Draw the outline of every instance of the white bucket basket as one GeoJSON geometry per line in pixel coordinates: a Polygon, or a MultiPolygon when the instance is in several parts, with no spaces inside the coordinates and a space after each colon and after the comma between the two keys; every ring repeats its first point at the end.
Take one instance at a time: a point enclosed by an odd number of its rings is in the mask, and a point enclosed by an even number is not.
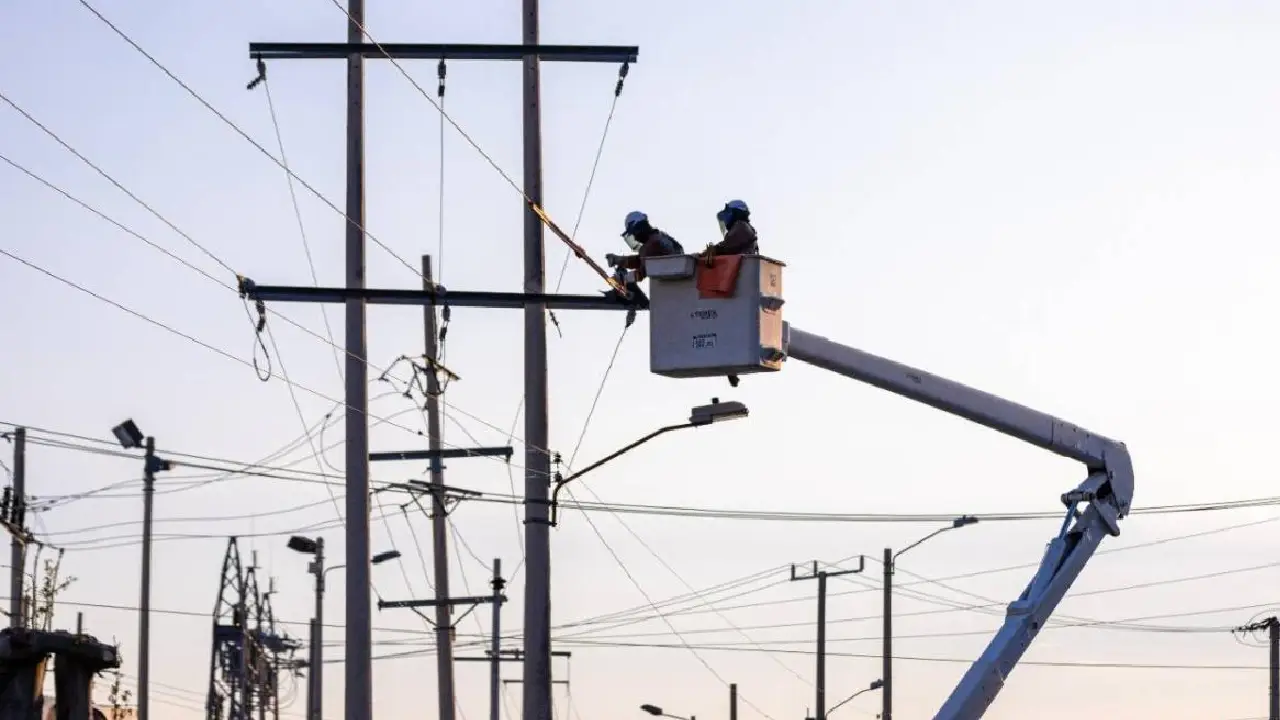
{"type": "Polygon", "coordinates": [[[737,375],[780,370],[784,361],[782,305],[782,262],[758,255],[744,255],[731,297],[702,298],[697,287],[697,258],[688,254],[645,259],[645,270],[650,280],[650,363],[652,372],[663,376],[681,378],[737,375]]]}

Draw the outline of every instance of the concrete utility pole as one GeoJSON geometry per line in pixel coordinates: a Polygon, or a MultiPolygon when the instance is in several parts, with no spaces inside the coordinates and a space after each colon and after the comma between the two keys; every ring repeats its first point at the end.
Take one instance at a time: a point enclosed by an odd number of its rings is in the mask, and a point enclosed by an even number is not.
{"type": "Polygon", "coordinates": [[[12,502],[12,517],[18,526],[11,529],[11,579],[10,602],[10,626],[15,628],[23,625],[24,609],[25,540],[22,535],[22,524],[25,513],[25,463],[26,429],[22,427],[16,427],[13,436],[14,448],[12,474],[13,487],[12,502]]]}
{"type": "Polygon", "coordinates": [[[1280,720],[1280,620],[1273,616],[1268,624],[1270,665],[1269,670],[1270,677],[1269,690],[1269,708],[1270,720],[1280,720]]]}
{"type": "Polygon", "coordinates": [[[1265,630],[1268,636],[1269,658],[1269,720],[1280,720],[1280,618],[1273,616],[1235,629],[1235,633],[1253,633],[1265,630]]]}
{"type": "MultiPolygon", "coordinates": [[[[366,304],[362,297],[347,298],[345,310],[346,380],[345,401],[346,541],[345,548],[347,572],[345,615],[345,719],[350,720],[372,720],[371,580],[369,487],[366,304]]],[[[363,289],[366,285],[364,164],[363,53],[353,51],[347,55],[346,242],[346,284],[348,288],[363,289]]],[[[363,42],[364,0],[349,0],[348,43],[357,44],[363,42]]]]}
{"type": "MultiPolygon", "coordinates": [[[[859,565],[856,569],[842,570],[820,570],[818,562],[813,560],[811,573],[807,575],[797,575],[797,566],[791,565],[791,581],[816,579],[818,583],[817,618],[816,680],[815,685],[816,690],[814,720],[826,720],[826,703],[825,699],[826,681],[826,614],[827,582],[829,578],[862,572],[865,565],[865,559],[859,556],[859,565]]],[[[736,685],[731,689],[736,701],[736,685]]]]}
{"type": "Polygon", "coordinates": [[[738,716],[738,700],[737,683],[730,683],[730,705],[729,720],[737,720],[738,716]]]}
{"type": "Polygon", "coordinates": [[[885,548],[883,558],[883,580],[882,584],[883,600],[882,659],[882,709],[881,716],[882,720],[892,720],[892,584],[894,556],[890,548],[885,548]]]}
{"type": "Polygon", "coordinates": [[[506,585],[501,573],[501,559],[494,558],[492,586],[493,590],[492,611],[492,636],[490,652],[491,656],[490,675],[490,720],[500,720],[501,682],[500,672],[501,662],[501,611],[503,603],[502,591],[506,585]]]}
{"type": "Polygon", "coordinates": [[[323,659],[322,655],[323,637],[323,602],[325,587],[324,575],[325,571],[324,540],[318,537],[315,541],[316,547],[313,560],[309,569],[315,577],[315,606],[309,648],[308,693],[306,708],[306,720],[322,720],[323,659]]]}
{"type": "Polygon", "coordinates": [[[523,106],[524,144],[524,292],[449,292],[447,303],[453,307],[523,308],[525,315],[525,396],[527,585],[525,595],[525,665],[524,720],[551,719],[549,494],[551,476],[548,437],[546,357],[546,310],[551,309],[598,309],[630,312],[642,308],[636,304],[597,295],[545,295],[543,222],[531,206],[542,207],[539,62],[607,62],[620,64],[616,96],[630,64],[637,61],[638,47],[626,46],[539,45],[537,0],[523,0],[523,43],[518,45],[389,43],[362,43],[363,5],[360,0],[349,0],[350,24],[347,43],[249,43],[249,54],[253,60],[341,58],[348,60],[347,227],[347,285],[341,288],[261,286],[244,277],[239,285],[246,297],[264,301],[344,303],[346,308],[347,554],[350,574],[346,610],[346,720],[369,720],[371,709],[371,637],[368,554],[369,536],[368,459],[409,459],[404,452],[381,458],[368,458],[365,313],[367,303],[435,304],[443,300],[433,291],[387,291],[364,286],[362,58],[418,59],[521,60],[524,70],[523,106]]]}
{"type": "MultiPolygon", "coordinates": [[[[546,321],[546,303],[532,302],[525,305],[524,349],[525,371],[525,527],[526,581],[524,604],[523,720],[552,720],[550,551],[548,505],[551,478],[549,453],[546,321]]],[[[540,96],[540,60],[536,54],[524,57],[523,116],[523,189],[527,201],[541,206],[543,201],[540,96]]],[[[545,292],[545,252],[543,223],[531,208],[526,207],[524,221],[524,293],[540,295],[545,292]]],[[[523,44],[539,45],[539,0],[522,0],[523,24],[523,44]]]]}
{"type": "Polygon", "coordinates": [[[168,468],[167,463],[158,459],[155,454],[155,438],[147,435],[144,447],[144,505],[140,602],[139,638],[137,688],[137,716],[139,720],[149,720],[149,670],[150,630],[149,626],[150,606],[153,513],[155,482],[155,471],[168,468]]]}
{"type": "MultiPolygon", "coordinates": [[[[447,603],[449,596],[448,525],[445,502],[446,488],[444,483],[443,462],[439,454],[443,448],[441,433],[439,368],[436,305],[423,305],[426,360],[428,364],[426,382],[426,405],[429,448],[432,453],[430,460],[430,483],[432,502],[433,561],[435,597],[438,603],[435,607],[435,625],[437,654],[438,720],[452,720],[456,719],[454,664],[453,660],[451,608],[447,603]]],[[[422,259],[423,290],[433,290],[434,286],[430,256],[424,255],[422,259]]]]}

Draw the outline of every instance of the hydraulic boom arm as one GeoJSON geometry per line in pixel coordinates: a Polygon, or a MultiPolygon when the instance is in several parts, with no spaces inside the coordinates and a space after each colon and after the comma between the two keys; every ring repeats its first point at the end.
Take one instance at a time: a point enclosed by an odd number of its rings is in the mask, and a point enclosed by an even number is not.
{"type": "Polygon", "coordinates": [[[1133,490],[1133,472],[1129,454],[1124,444],[1086,431],[1053,416],[937,376],[784,325],[784,345],[787,356],[951,413],[1084,464],[1088,475],[1078,487],[1060,496],[1067,509],[1062,528],[1048,545],[1038,570],[1019,598],[1008,606],[1005,622],[977,661],[972,665],[936,716],[934,720],[974,720],[983,716],[1009,675],[1096,549],[1104,534],[1119,535],[1119,520],[1129,512],[1133,490]]]}

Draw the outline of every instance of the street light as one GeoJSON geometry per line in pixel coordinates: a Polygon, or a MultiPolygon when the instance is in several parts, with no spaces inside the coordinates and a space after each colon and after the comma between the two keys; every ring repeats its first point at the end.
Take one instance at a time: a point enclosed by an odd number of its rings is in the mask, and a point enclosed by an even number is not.
{"type": "Polygon", "coordinates": [[[143,527],[139,613],[139,645],[137,679],[137,715],[140,720],[149,720],[149,631],[153,509],[155,473],[168,470],[172,467],[168,461],[158,458],[155,453],[155,438],[144,435],[132,419],[127,419],[120,424],[112,428],[111,432],[124,449],[144,448],[143,527]]]}
{"type": "MultiPolygon", "coordinates": [[[[308,693],[306,703],[306,720],[321,720],[323,663],[322,656],[324,576],[330,571],[346,567],[345,563],[325,568],[324,563],[324,541],[323,537],[311,538],[300,536],[291,536],[286,544],[288,548],[302,554],[312,555],[313,559],[307,570],[315,576],[315,611],[310,630],[308,693]]],[[[370,561],[373,566],[401,557],[399,550],[389,550],[377,554],[371,557],[370,561]]]]}
{"type": "Polygon", "coordinates": [[[645,704],[640,706],[641,710],[653,716],[671,718],[674,720],[696,720],[695,716],[690,716],[686,718],[679,716],[667,714],[663,712],[662,708],[653,705],[645,704]]]}
{"type": "Polygon", "coordinates": [[[862,689],[854,693],[844,700],[830,708],[827,712],[827,715],[859,696],[865,693],[880,689],[884,686],[883,680],[877,679],[871,683],[868,687],[862,689]]]}
{"type": "Polygon", "coordinates": [[[710,404],[695,407],[691,409],[689,420],[684,423],[661,427],[567,477],[563,477],[557,472],[551,498],[550,524],[556,527],[558,520],[558,496],[563,486],[659,436],[673,431],[704,426],[724,421],[747,417],[749,413],[748,409],[743,403],[735,401],[720,402],[718,398],[713,398],[710,404]]]}
{"type": "Polygon", "coordinates": [[[895,568],[896,559],[903,554],[942,533],[978,523],[978,517],[963,515],[954,519],[951,523],[928,534],[894,554],[890,548],[884,548],[883,571],[883,638],[882,661],[883,687],[881,720],[892,720],[892,580],[895,568]]]}

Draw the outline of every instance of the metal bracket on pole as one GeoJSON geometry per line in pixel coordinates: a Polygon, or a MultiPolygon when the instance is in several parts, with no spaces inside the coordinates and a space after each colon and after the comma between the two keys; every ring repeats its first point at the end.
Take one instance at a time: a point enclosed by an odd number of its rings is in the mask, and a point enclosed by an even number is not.
{"type": "Polygon", "coordinates": [[[816,680],[815,684],[816,696],[814,720],[826,720],[825,686],[826,674],[826,610],[827,582],[829,578],[864,572],[865,564],[865,556],[859,555],[857,569],[842,569],[820,570],[818,561],[813,561],[810,575],[798,575],[796,564],[790,567],[790,581],[817,579],[818,583],[816,680]]]}
{"type": "Polygon", "coordinates": [[[399,461],[478,457],[500,457],[509,461],[513,454],[513,449],[510,445],[501,447],[455,448],[436,450],[417,450],[374,452],[369,454],[370,462],[385,461],[399,461]]]}
{"type": "Polygon", "coordinates": [[[367,59],[427,59],[501,61],[520,61],[532,56],[547,62],[635,63],[638,58],[638,46],[596,46],[528,44],[495,44],[355,43],[279,42],[254,42],[249,45],[249,56],[254,59],[345,59],[356,53],[367,59]]]}
{"type": "Polygon", "coordinates": [[[638,298],[634,301],[623,300],[615,295],[585,295],[476,291],[447,291],[438,285],[432,290],[375,288],[333,288],[325,287],[260,285],[247,277],[239,277],[239,291],[242,297],[253,301],[343,304],[350,300],[362,300],[368,304],[379,305],[440,306],[503,309],[522,309],[529,305],[542,305],[553,310],[592,310],[619,311],[648,310],[648,303],[638,298]]]}
{"type": "MultiPolygon", "coordinates": [[[[468,605],[472,606],[487,603],[491,603],[495,600],[493,596],[465,596],[440,600],[434,599],[408,600],[395,601],[379,600],[378,605],[379,610],[386,609],[435,607],[441,605],[452,606],[468,605]]],[[[506,596],[500,596],[502,602],[506,602],[506,596]]]]}

